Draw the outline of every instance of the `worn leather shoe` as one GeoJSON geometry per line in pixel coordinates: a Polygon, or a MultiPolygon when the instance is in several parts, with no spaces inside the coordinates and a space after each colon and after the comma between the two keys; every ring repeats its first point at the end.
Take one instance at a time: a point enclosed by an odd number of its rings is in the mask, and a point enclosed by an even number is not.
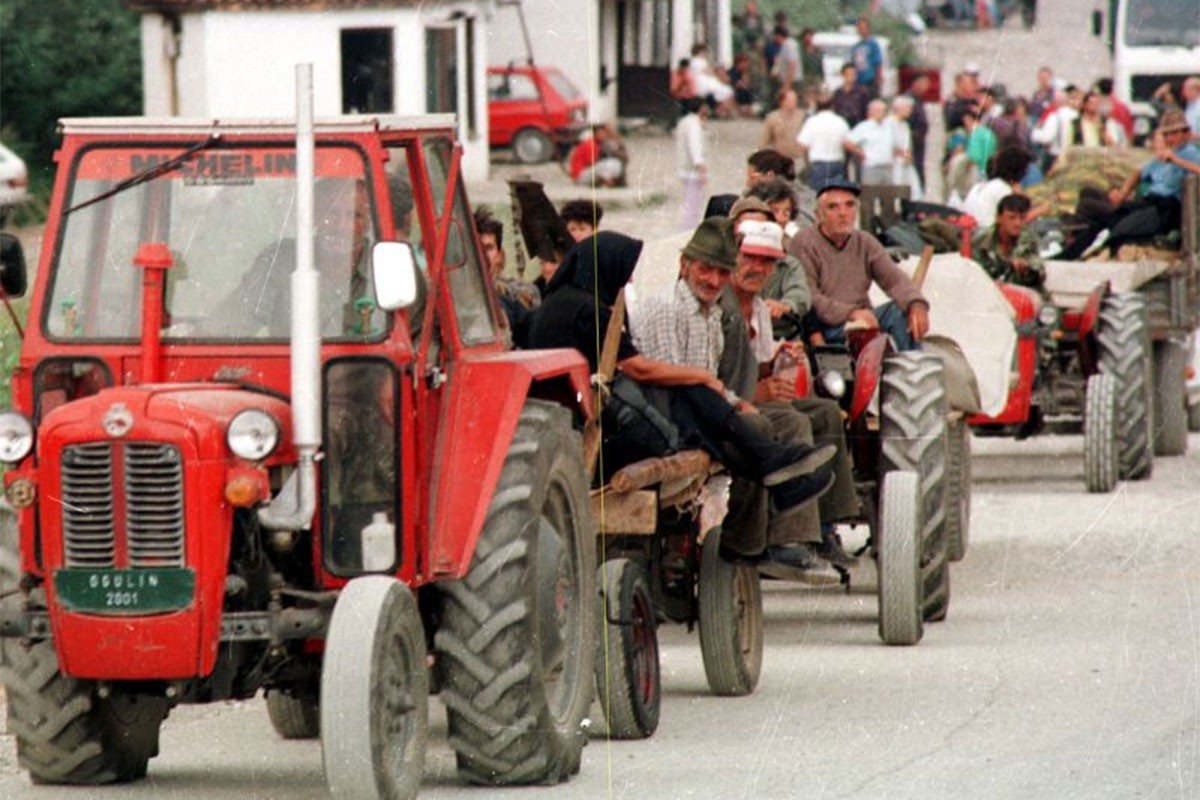
{"type": "Polygon", "coordinates": [[[813,472],[790,479],[770,488],[770,495],[773,507],[777,514],[783,514],[798,509],[805,503],[819,497],[832,487],[835,477],[832,468],[826,463],[813,472]]]}
{"type": "Polygon", "coordinates": [[[765,465],[764,476],[761,484],[768,488],[778,486],[796,478],[812,474],[830,462],[838,452],[835,445],[829,444],[818,446],[797,443],[783,447],[780,460],[784,462],[781,466],[765,465]]]}

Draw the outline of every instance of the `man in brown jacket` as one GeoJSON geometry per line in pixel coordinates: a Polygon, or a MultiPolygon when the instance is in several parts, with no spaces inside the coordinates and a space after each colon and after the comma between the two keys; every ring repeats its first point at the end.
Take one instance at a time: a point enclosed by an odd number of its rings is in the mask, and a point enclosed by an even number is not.
{"type": "Polygon", "coordinates": [[[788,251],[804,265],[811,294],[811,308],[806,320],[811,340],[818,344],[843,342],[845,325],[850,322],[881,328],[892,336],[898,349],[909,350],[929,331],[928,302],[906,274],[896,266],[881,244],[873,237],[853,227],[859,215],[859,186],[851,181],[836,178],[819,189],[816,208],[817,226],[801,231],[791,242],[788,251]],[[868,294],[872,282],[879,284],[892,301],[873,309],[868,294]]]}

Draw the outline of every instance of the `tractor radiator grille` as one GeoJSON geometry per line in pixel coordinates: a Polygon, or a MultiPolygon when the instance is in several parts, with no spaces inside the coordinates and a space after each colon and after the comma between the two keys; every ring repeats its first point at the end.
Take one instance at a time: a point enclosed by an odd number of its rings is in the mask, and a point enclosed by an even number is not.
{"type": "Polygon", "coordinates": [[[63,523],[65,566],[77,568],[146,567],[175,567],[184,565],[183,465],[178,449],[170,445],[149,443],[92,443],[65,448],[62,459],[63,523]],[[118,564],[118,537],[123,533],[127,564],[118,564]]]}

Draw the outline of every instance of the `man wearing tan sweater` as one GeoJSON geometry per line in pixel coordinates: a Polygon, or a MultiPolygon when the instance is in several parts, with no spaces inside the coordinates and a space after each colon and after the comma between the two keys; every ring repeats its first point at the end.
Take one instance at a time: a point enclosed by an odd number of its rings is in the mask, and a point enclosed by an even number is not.
{"type": "Polygon", "coordinates": [[[928,302],[906,274],[895,265],[880,243],[873,237],[853,227],[859,215],[859,186],[850,180],[831,180],[818,190],[816,213],[818,225],[800,232],[791,242],[788,251],[804,265],[811,294],[811,309],[806,320],[811,340],[817,343],[836,343],[844,340],[844,326],[851,321],[879,328],[890,334],[900,350],[913,349],[929,329],[928,302]],[[871,308],[868,291],[874,281],[892,300],[877,308],[871,308]]]}

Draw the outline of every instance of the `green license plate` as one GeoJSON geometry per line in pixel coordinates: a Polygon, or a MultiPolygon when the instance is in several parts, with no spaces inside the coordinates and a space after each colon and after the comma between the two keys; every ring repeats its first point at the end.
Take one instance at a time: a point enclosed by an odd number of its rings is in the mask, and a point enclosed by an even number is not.
{"type": "Polygon", "coordinates": [[[116,614],[136,614],[159,613],[185,608],[192,603],[195,586],[195,572],[185,568],[150,568],[146,569],[61,569],[54,573],[55,588],[60,604],[70,611],[116,614]]]}

